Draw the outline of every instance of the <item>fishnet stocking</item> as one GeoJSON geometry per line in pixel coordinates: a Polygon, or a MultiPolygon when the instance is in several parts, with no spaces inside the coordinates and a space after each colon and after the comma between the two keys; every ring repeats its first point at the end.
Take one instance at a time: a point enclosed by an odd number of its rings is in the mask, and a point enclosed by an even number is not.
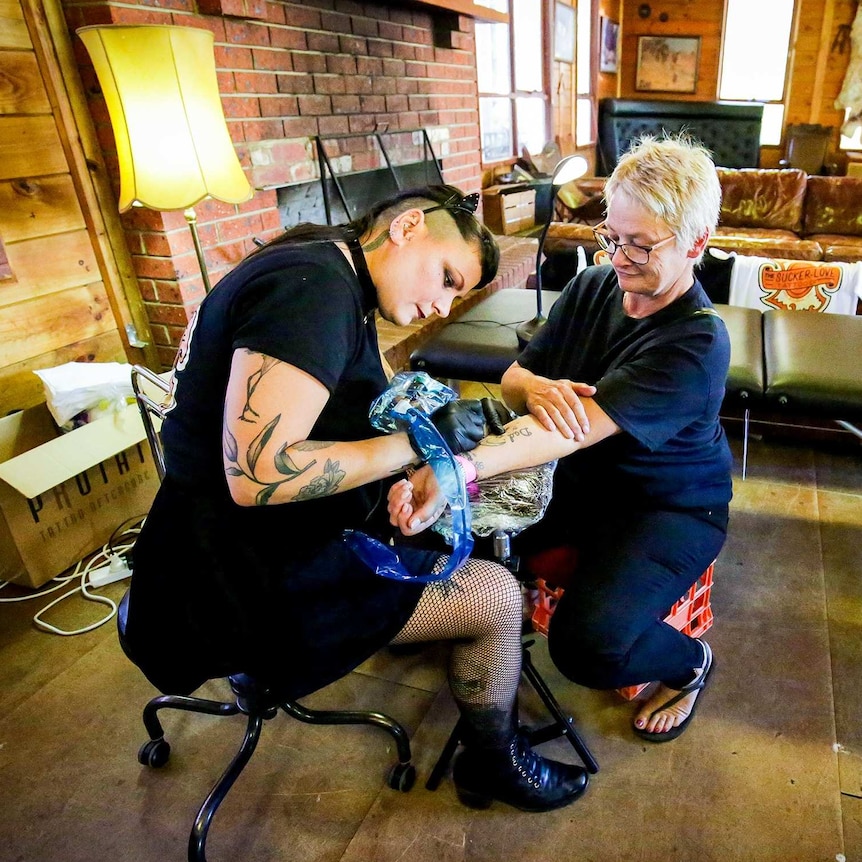
{"type": "MultiPolygon", "coordinates": [[[[458,705],[467,711],[491,707],[508,712],[514,706],[521,670],[521,650],[522,598],[519,583],[505,567],[489,561],[470,559],[447,580],[427,584],[409,621],[394,639],[393,644],[445,640],[453,642],[449,671],[449,684],[458,705]]],[[[446,562],[444,556],[434,570],[439,571],[446,562]]]]}

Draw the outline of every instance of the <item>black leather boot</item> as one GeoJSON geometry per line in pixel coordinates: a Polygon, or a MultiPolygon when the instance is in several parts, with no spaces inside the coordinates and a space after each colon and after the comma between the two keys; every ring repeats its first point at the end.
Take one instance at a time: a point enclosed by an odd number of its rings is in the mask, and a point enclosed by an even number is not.
{"type": "Polygon", "coordinates": [[[458,757],[453,768],[453,777],[459,800],[470,808],[487,808],[495,799],[525,811],[534,812],[548,811],[568,805],[584,793],[588,784],[588,774],[584,768],[544,758],[533,751],[524,732],[516,732],[504,750],[494,750],[467,746],[458,757]]]}

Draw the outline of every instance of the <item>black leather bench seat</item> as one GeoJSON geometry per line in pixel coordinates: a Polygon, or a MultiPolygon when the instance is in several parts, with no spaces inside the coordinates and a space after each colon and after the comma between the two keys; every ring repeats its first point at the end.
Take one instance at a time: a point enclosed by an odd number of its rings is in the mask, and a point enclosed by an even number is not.
{"type": "Polygon", "coordinates": [[[765,401],[777,411],[788,413],[805,413],[852,421],[862,420],[862,316],[770,309],[763,313],[766,386],[765,401]]]}
{"type": "MultiPolygon", "coordinates": [[[[498,384],[504,372],[519,355],[516,327],[521,323],[534,317],[536,312],[536,293],[531,290],[513,288],[501,290],[480,302],[457,320],[450,323],[410,355],[410,370],[423,370],[435,378],[450,380],[463,380],[498,384]]],[[[546,314],[561,293],[554,291],[543,291],[543,310],[546,314]]]]}

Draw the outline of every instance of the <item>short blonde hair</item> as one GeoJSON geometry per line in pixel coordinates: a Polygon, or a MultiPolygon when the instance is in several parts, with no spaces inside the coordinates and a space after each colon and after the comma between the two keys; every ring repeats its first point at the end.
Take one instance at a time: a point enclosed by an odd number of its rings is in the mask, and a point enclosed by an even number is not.
{"type": "Polygon", "coordinates": [[[718,221],[721,201],[721,189],[715,165],[708,150],[685,134],[658,138],[646,135],[637,140],[621,158],[605,185],[604,192],[605,201],[608,205],[616,192],[623,191],[665,222],[677,236],[683,247],[690,248],[707,231],[712,233],[718,221]]]}

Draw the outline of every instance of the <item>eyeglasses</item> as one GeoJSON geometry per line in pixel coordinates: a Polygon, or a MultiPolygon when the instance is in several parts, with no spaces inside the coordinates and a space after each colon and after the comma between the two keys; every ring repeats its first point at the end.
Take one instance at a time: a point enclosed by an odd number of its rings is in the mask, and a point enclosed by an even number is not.
{"type": "Polygon", "coordinates": [[[593,234],[598,245],[612,258],[618,248],[631,263],[641,266],[647,264],[651,253],[656,249],[676,239],[676,235],[674,234],[657,242],[651,246],[644,246],[631,243],[620,243],[610,238],[607,234],[600,231],[604,224],[604,222],[593,229],[593,234]]]}
{"type": "Polygon", "coordinates": [[[423,210],[422,212],[426,214],[440,210],[446,210],[451,212],[458,211],[466,213],[470,215],[474,215],[479,203],[479,193],[473,193],[466,195],[455,193],[442,203],[423,210]]]}

